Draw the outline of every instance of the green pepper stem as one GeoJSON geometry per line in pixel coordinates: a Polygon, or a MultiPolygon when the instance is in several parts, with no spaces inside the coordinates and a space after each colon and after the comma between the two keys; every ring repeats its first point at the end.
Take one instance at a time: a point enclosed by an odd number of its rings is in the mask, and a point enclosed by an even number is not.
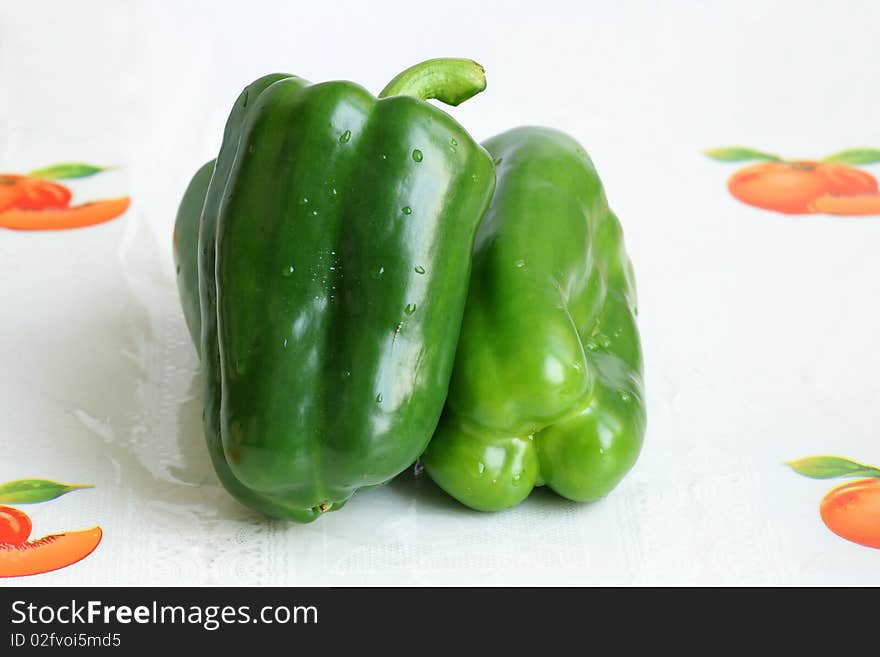
{"type": "Polygon", "coordinates": [[[397,95],[406,95],[425,100],[435,99],[452,106],[456,106],[482,91],[486,88],[485,72],[482,66],[472,60],[455,58],[439,58],[428,60],[410,67],[395,77],[379,94],[379,99],[397,95]]]}

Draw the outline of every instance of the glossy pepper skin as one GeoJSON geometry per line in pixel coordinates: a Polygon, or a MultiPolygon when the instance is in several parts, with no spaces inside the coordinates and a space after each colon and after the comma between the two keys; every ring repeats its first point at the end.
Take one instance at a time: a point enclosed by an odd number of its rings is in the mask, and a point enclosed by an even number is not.
{"type": "Polygon", "coordinates": [[[199,224],[207,190],[214,172],[215,160],[211,160],[202,166],[193,177],[184,194],[178,210],[173,237],[173,252],[176,269],[178,290],[188,330],[198,352],[201,348],[201,315],[198,278],[198,256],[199,224]]]}
{"type": "Polygon", "coordinates": [[[477,235],[469,294],[446,408],[437,431],[422,459],[427,472],[436,483],[467,506],[484,511],[500,510],[520,503],[535,486],[546,485],[565,498],[580,501],[594,500],[607,494],[633,466],[640,451],[646,426],[640,340],[636,325],[636,295],[633,271],[625,251],[620,224],[608,204],[594,165],[577,142],[559,131],[525,126],[499,135],[483,143],[497,163],[497,191],[477,235]]]}
{"type": "Polygon", "coordinates": [[[177,255],[183,306],[192,332],[199,337],[204,380],[205,432],[214,467],[226,488],[243,503],[269,515],[304,522],[341,507],[357,489],[385,483],[411,464],[423,451],[439,419],[446,395],[467,292],[474,235],[494,191],[495,177],[491,157],[450,116],[422,99],[434,97],[454,105],[484,88],[482,69],[466,60],[437,60],[413,67],[393,81],[378,99],[352,82],[311,83],[291,75],[266,76],[244,90],[233,108],[210,180],[205,187],[205,167],[197,173],[184,198],[176,227],[178,246],[190,245],[194,231],[198,236],[197,259],[189,251],[177,255]],[[204,204],[197,216],[191,209],[204,186],[204,204]],[[197,285],[200,319],[189,301],[197,285]]]}

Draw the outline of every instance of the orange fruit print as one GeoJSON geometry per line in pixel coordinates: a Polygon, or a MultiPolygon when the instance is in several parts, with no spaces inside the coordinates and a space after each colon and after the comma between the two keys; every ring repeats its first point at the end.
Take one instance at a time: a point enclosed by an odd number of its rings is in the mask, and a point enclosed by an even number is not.
{"type": "Polygon", "coordinates": [[[71,206],[72,193],[69,188],[51,180],[58,178],[70,179],[90,176],[105,170],[100,167],[79,163],[67,163],[38,170],[27,175],[13,174],[0,174],[0,227],[18,230],[52,230],[78,228],[106,222],[124,213],[129,205],[128,197],[104,200],[71,206]]]}
{"type": "Polygon", "coordinates": [[[46,208],[66,207],[70,202],[72,195],[71,191],[65,186],[45,180],[12,174],[0,175],[0,212],[12,208],[35,210],[46,208]]]}
{"type": "Polygon", "coordinates": [[[29,516],[20,510],[10,507],[0,506],[0,544],[18,545],[24,543],[30,535],[32,524],[29,516]]]}
{"type": "Polygon", "coordinates": [[[869,478],[846,483],[831,490],[823,499],[820,506],[821,517],[826,526],[834,533],[850,541],[866,546],[880,549],[880,478],[869,478]]]}
{"type": "MultiPolygon", "coordinates": [[[[103,535],[101,528],[96,526],[89,529],[52,534],[35,540],[31,538],[32,522],[28,515],[17,508],[9,506],[0,506],[0,578],[34,575],[56,570],[73,564],[87,557],[98,547],[103,535]]],[[[90,488],[90,486],[64,484],[44,479],[21,479],[0,484],[0,501],[16,504],[32,504],[50,501],[77,489],[90,488]]]]}
{"type": "Polygon", "coordinates": [[[864,215],[880,215],[880,194],[872,194],[840,195],[831,194],[822,196],[814,200],[810,206],[811,211],[818,213],[855,216],[864,215]]]}
{"type": "Polygon", "coordinates": [[[793,215],[807,214],[862,215],[880,214],[880,193],[877,179],[871,174],[852,165],[880,162],[880,150],[858,149],[838,153],[821,160],[784,160],[775,155],[740,147],[728,147],[705,151],[711,158],[726,162],[738,162],[750,160],[764,160],[735,172],[728,180],[728,189],[732,196],[743,203],[762,209],[793,215]]]}
{"type": "Polygon", "coordinates": [[[11,229],[22,230],[39,230],[68,229],[95,225],[115,218],[123,213],[128,207],[130,202],[128,196],[115,199],[109,199],[68,207],[45,207],[38,210],[18,209],[10,209],[4,212],[0,212],[0,226],[11,229]]]}
{"type": "Polygon", "coordinates": [[[102,538],[102,531],[99,526],[89,529],[46,536],[40,539],[15,545],[0,543],[0,578],[26,576],[40,574],[63,568],[78,562],[91,554],[98,546],[102,538]]]}
{"type": "Polygon", "coordinates": [[[788,214],[807,214],[813,212],[812,205],[816,199],[831,195],[844,197],[853,195],[876,194],[878,190],[877,180],[869,173],[847,166],[805,161],[789,162],[766,162],[750,166],[732,175],[728,182],[728,189],[735,198],[749,205],[788,214]]]}
{"type": "Polygon", "coordinates": [[[820,516],[826,527],[839,536],[849,541],[868,547],[880,549],[880,468],[837,456],[829,455],[818,455],[803,458],[787,463],[796,473],[815,479],[828,479],[844,477],[864,477],[836,487],[826,494],[819,505],[820,516]]]}

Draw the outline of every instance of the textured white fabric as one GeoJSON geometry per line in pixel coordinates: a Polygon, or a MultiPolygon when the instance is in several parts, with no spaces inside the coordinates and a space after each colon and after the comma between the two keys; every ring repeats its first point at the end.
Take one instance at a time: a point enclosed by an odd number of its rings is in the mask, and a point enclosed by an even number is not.
{"type": "Polygon", "coordinates": [[[120,167],[71,184],[76,202],[130,193],[133,207],[123,218],[94,228],[57,233],[0,232],[0,447],[0,481],[34,476],[97,486],[28,509],[37,535],[101,524],[105,537],[96,553],[71,568],[6,584],[880,584],[879,552],[840,540],[821,525],[817,503],[832,484],[800,478],[781,464],[788,459],[826,452],[880,464],[880,257],[880,218],[785,217],[740,205],[727,194],[724,181],[738,167],[708,160],[701,150],[735,143],[807,159],[858,146],[880,147],[873,109],[880,103],[877,86],[866,83],[876,58],[878,2],[850,2],[818,8],[798,2],[685,3],[513,2],[500,5],[449,0],[423,9],[414,2],[329,3],[107,2],[10,2],[0,5],[0,171],[16,172],[72,159],[120,167]],[[240,87],[265,72],[289,71],[314,80],[348,78],[377,91],[402,68],[428,56],[472,56],[487,67],[488,91],[451,112],[480,139],[522,123],[550,124],[576,136],[592,155],[624,229],[638,279],[649,418],[645,449],[634,471],[606,501],[580,506],[540,492],[512,511],[488,516],[465,510],[423,479],[410,477],[354,498],[345,509],[306,526],[267,521],[235,503],[216,482],[201,435],[198,363],[179,308],[171,261],[171,227],[179,198],[196,167],[216,153],[226,114],[240,87]]]}

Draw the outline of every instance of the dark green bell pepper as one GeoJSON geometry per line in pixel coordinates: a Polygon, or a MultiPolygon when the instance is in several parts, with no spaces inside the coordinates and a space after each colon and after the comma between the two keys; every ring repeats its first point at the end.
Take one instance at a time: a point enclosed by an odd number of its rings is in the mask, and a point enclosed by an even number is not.
{"type": "Polygon", "coordinates": [[[202,166],[193,177],[186,190],[179,206],[173,236],[173,251],[177,277],[177,286],[188,330],[198,352],[201,347],[201,315],[198,280],[198,256],[199,224],[207,190],[214,171],[215,161],[211,160],[202,166]]]}
{"type": "Polygon", "coordinates": [[[446,408],[437,431],[422,459],[429,477],[454,497],[474,509],[490,511],[513,506],[527,497],[534,486],[546,485],[565,498],[581,501],[594,500],[607,494],[633,466],[640,451],[646,424],[642,377],[643,363],[636,321],[636,293],[632,266],[625,252],[620,223],[609,207],[599,178],[587,153],[571,137],[550,129],[527,127],[509,131],[483,143],[496,161],[497,191],[476,238],[470,289],[446,408]]]}
{"type": "Polygon", "coordinates": [[[205,432],[214,467],[226,488],[243,503],[269,515],[307,522],[342,506],[357,489],[385,483],[411,464],[424,449],[437,424],[446,397],[467,291],[474,236],[495,188],[492,158],[456,121],[424,99],[434,98],[454,106],[486,87],[482,68],[468,60],[433,60],[408,69],[387,86],[378,99],[351,82],[312,83],[284,74],[262,77],[243,91],[231,111],[216,164],[208,163],[196,175],[184,197],[175,227],[181,298],[190,330],[197,337],[203,366],[205,432]]]}

